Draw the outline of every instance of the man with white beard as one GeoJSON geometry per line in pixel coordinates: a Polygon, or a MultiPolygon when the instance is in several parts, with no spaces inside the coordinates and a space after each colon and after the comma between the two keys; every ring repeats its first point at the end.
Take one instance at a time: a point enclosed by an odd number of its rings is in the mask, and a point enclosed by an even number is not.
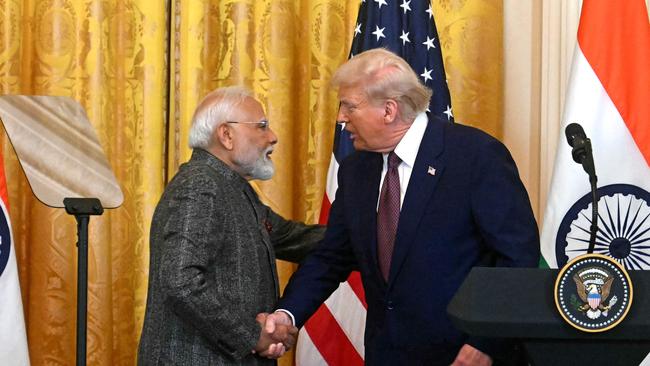
{"type": "Polygon", "coordinates": [[[272,311],[279,294],[275,258],[298,262],[322,239],[324,228],[285,220],[262,203],[248,182],[253,179],[270,180],[275,170],[270,156],[277,141],[261,106],[246,89],[239,87],[219,88],[204,98],[195,111],[188,143],[194,150],[190,161],[182,165],[167,187],[155,211],[151,227],[149,289],[144,325],[139,347],[138,360],[139,365],[270,365],[296,342],[297,329],[289,325],[271,334],[262,330],[265,314],[272,311]]]}

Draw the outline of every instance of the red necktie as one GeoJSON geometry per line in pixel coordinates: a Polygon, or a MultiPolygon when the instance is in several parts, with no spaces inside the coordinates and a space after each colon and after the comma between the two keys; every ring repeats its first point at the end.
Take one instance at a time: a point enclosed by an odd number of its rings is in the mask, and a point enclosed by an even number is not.
{"type": "Polygon", "coordinates": [[[383,183],[380,195],[377,217],[377,231],[378,257],[380,269],[383,276],[386,281],[388,280],[390,265],[393,252],[395,238],[399,219],[400,209],[400,186],[398,168],[401,160],[394,152],[390,152],[388,156],[388,168],[383,183]]]}

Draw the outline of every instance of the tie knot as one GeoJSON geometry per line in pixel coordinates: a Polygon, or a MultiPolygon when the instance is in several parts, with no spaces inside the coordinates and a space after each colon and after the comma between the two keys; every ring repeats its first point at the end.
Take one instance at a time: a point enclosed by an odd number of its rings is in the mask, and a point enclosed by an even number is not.
{"type": "Polygon", "coordinates": [[[388,156],[388,169],[395,168],[397,168],[400,163],[401,163],[401,159],[396,155],[394,151],[391,151],[388,156]]]}

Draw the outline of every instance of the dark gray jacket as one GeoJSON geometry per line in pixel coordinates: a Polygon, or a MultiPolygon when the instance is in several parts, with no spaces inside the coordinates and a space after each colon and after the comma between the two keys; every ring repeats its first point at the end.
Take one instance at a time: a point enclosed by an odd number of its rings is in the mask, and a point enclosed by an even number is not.
{"type": "Polygon", "coordinates": [[[254,319],[259,312],[272,312],[279,293],[279,289],[275,258],[298,262],[322,239],[324,228],[286,220],[261,203],[257,195],[247,181],[214,156],[203,150],[195,149],[190,161],[183,165],[167,187],[155,211],[151,227],[149,288],[144,325],[139,347],[138,365],[266,365],[275,362],[250,354],[260,335],[260,327],[254,319]]]}

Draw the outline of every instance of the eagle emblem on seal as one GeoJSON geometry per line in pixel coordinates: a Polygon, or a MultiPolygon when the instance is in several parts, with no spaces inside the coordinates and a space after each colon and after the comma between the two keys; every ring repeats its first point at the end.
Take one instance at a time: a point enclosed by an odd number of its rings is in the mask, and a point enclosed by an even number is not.
{"type": "Polygon", "coordinates": [[[617,298],[615,295],[607,302],[614,279],[606,270],[596,267],[589,267],[575,274],[573,278],[577,288],[577,293],[583,304],[578,304],[578,310],[582,312],[590,319],[596,319],[602,316],[607,317],[609,310],[617,303],[617,298]]]}

